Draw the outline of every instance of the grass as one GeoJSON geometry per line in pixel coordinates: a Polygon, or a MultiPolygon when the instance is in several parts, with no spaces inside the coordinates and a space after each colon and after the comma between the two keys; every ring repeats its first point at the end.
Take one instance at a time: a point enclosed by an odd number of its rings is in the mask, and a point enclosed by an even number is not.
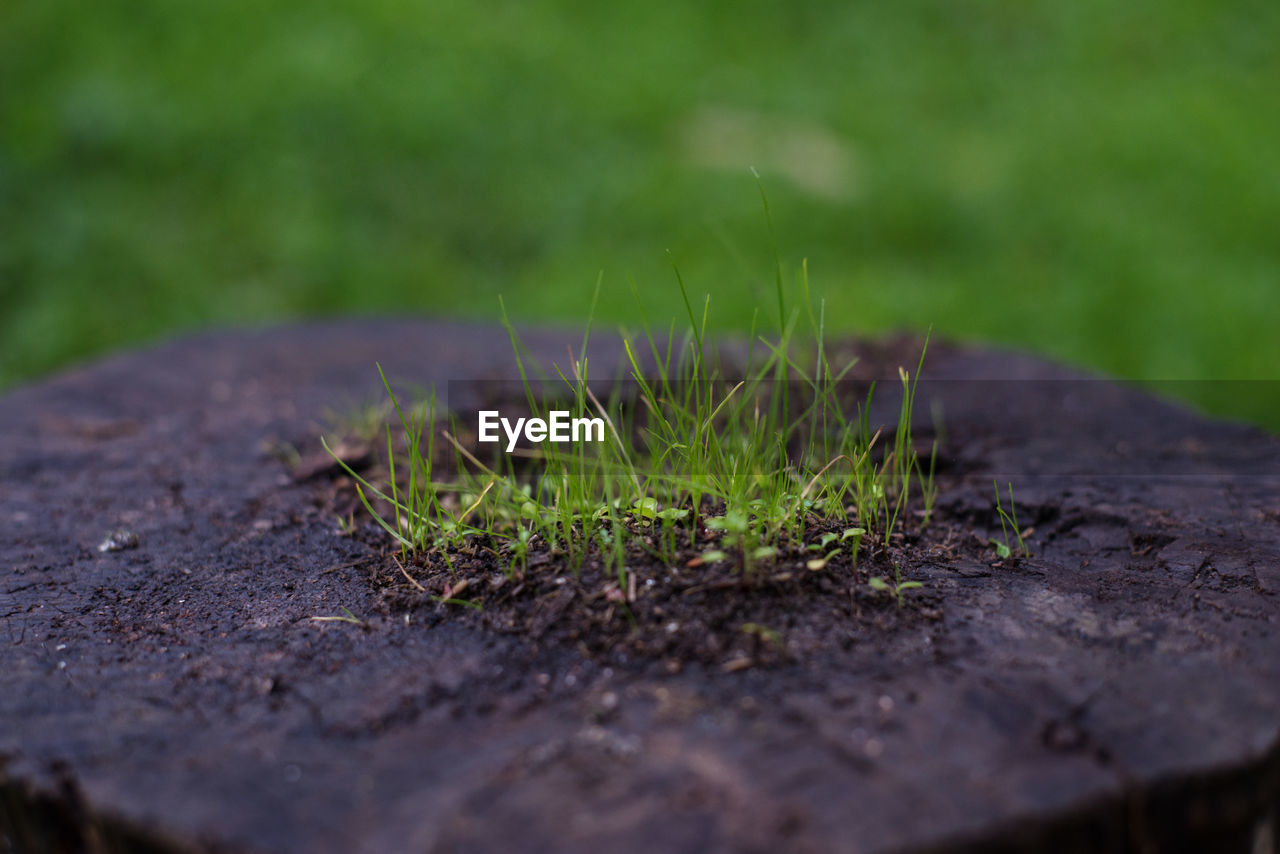
{"type": "Polygon", "coordinates": [[[879,576],[870,578],[868,584],[873,590],[891,593],[895,599],[899,610],[903,609],[906,590],[922,588],[922,583],[917,581],[906,581],[902,580],[900,564],[894,562],[894,577],[892,581],[879,576]]]}
{"type": "MultiPolygon", "coordinates": [[[[826,305],[812,298],[807,265],[801,265],[790,287],[778,266],[772,335],[755,330],[740,364],[720,358],[708,338],[709,298],[696,310],[678,268],[674,273],[685,310],[685,326],[659,335],[650,328],[637,290],[640,329],[623,333],[627,380],[593,383],[587,357],[591,325],[552,388],[530,377],[532,366],[517,333],[504,315],[524,401],[532,417],[543,417],[550,408],[568,405],[572,417],[601,417],[607,426],[607,442],[564,445],[543,441],[524,454],[533,464],[517,468],[514,457],[496,451],[488,462],[479,458],[479,446],[458,440],[467,431],[429,399],[419,406],[404,406],[379,368],[396,421],[385,428],[387,475],[374,483],[329,451],[356,482],[360,501],[400,550],[400,572],[422,590],[410,567],[434,563],[452,569],[459,554],[485,553],[514,580],[525,576],[533,552],[551,555],[557,569],[578,576],[588,563],[608,578],[623,598],[635,598],[629,560],[693,566],[727,563],[749,581],[762,565],[795,556],[814,572],[845,556],[855,569],[865,535],[887,545],[904,524],[916,488],[932,502],[932,456],[926,468],[912,441],[912,418],[917,380],[926,356],[923,348],[913,373],[899,368],[899,416],[890,438],[870,424],[871,389],[852,416],[844,379],[854,363],[833,364],[826,349],[826,305]]],[[[452,602],[469,581],[462,577],[440,599],[452,602]]]]}
{"type": "Polygon", "coordinates": [[[992,544],[996,547],[998,555],[1002,559],[1010,557],[1013,553],[1009,538],[1009,531],[1012,530],[1015,536],[1017,545],[1017,553],[1023,557],[1030,557],[1031,553],[1024,541],[1024,535],[1018,523],[1012,484],[1007,484],[1009,507],[1007,511],[1004,507],[1001,500],[1001,494],[997,484],[993,481],[996,497],[996,510],[1001,525],[1002,533],[1001,540],[991,539],[992,544]]]}
{"type": "Polygon", "coordinates": [[[342,607],[343,615],[335,616],[313,616],[309,619],[314,622],[338,622],[361,626],[365,625],[363,621],[357,618],[348,608],[342,607]]]}
{"type": "MultiPolygon", "coordinates": [[[[1280,77],[1280,5],[1265,0],[1082,2],[854,4],[680,3],[407,4],[399,0],[243,3],[48,0],[3,4],[0,25],[0,388],[117,347],[215,323],[251,324],[301,316],[420,312],[496,319],[496,294],[520,321],[582,322],[581,281],[608,265],[596,319],[623,323],[634,309],[624,275],[655,282],[665,262],[653,247],[669,246],[688,275],[712,291],[719,331],[748,331],[753,307],[773,302],[768,254],[747,169],[755,164],[770,183],[787,242],[822,260],[831,333],[873,332],[938,318],[941,336],[1006,342],[1131,378],[1274,379],[1280,344],[1272,329],[1279,258],[1280,167],[1263,153],[1280,148],[1274,81],[1280,77]]],[[[1216,407],[1280,426],[1279,397],[1204,386],[1182,390],[1216,407]]],[[[656,317],[682,310],[678,293],[647,295],[656,317]]]]}

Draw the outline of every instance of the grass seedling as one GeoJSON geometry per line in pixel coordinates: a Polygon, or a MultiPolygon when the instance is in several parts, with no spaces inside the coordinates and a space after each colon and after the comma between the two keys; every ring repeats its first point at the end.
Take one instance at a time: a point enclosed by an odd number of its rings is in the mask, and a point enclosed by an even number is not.
{"type": "Polygon", "coordinates": [[[1030,557],[1031,553],[1025,544],[1022,531],[1017,521],[1016,507],[1011,483],[1007,483],[1009,503],[1009,509],[1007,513],[1002,504],[997,482],[993,481],[996,497],[996,508],[1002,530],[1002,540],[991,539],[991,543],[995,546],[998,556],[1003,559],[1011,557],[1012,552],[1008,535],[1011,527],[1016,537],[1018,555],[1025,557],[1030,557]]]}
{"type": "Polygon", "coordinates": [[[474,610],[483,610],[483,606],[480,603],[470,600],[458,598],[457,596],[433,596],[432,599],[437,602],[446,605],[451,605],[465,607],[474,610]]]}
{"type": "Polygon", "coordinates": [[[923,510],[921,528],[927,527],[931,519],[938,492],[938,487],[935,478],[938,448],[943,439],[943,429],[940,406],[936,406],[932,412],[935,437],[931,445],[927,473],[923,467],[923,464],[917,459],[916,471],[921,491],[923,510]]]}
{"type": "Polygon", "coordinates": [[[808,550],[823,553],[823,557],[810,559],[806,563],[806,567],[813,571],[821,570],[840,553],[844,542],[853,540],[850,548],[851,558],[851,565],[856,568],[858,551],[863,536],[867,532],[862,528],[848,528],[841,533],[827,532],[821,535],[818,542],[807,546],[808,550]]]}
{"type": "Polygon", "coordinates": [[[778,631],[756,623],[745,623],[739,628],[742,633],[752,636],[762,642],[778,650],[784,649],[781,635],[778,631]]]}
{"type": "Polygon", "coordinates": [[[650,528],[654,533],[655,544],[660,558],[669,563],[676,559],[678,523],[690,515],[689,508],[673,507],[659,509],[657,500],[651,497],[645,497],[635,501],[630,511],[633,516],[648,521],[650,528]]]}
{"type": "Polygon", "coordinates": [[[348,609],[344,607],[341,610],[345,613],[340,616],[313,616],[309,619],[314,622],[338,622],[347,623],[359,626],[363,626],[365,624],[348,609]]]}
{"type": "Polygon", "coordinates": [[[879,592],[888,591],[896,598],[898,609],[902,610],[904,602],[904,591],[923,587],[922,583],[917,581],[902,581],[900,566],[895,561],[894,566],[894,578],[892,582],[878,576],[870,578],[867,583],[872,589],[879,592]]]}

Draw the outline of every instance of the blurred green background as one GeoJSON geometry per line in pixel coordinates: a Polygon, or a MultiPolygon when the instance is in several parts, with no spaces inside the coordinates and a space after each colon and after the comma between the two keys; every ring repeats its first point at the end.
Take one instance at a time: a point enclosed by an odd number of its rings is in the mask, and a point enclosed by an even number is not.
{"type": "MultiPolygon", "coordinates": [[[[600,317],[612,323],[635,315],[626,277],[634,274],[652,315],[669,316],[681,307],[664,250],[671,249],[693,291],[710,293],[717,329],[746,328],[753,304],[771,305],[771,254],[751,165],[762,173],[787,263],[807,257],[834,326],[855,333],[930,326],[948,337],[1003,342],[1131,378],[1277,378],[1280,349],[1280,4],[1272,0],[1013,2],[622,2],[212,2],[18,0],[0,5],[0,387],[111,349],[187,329],[340,313],[414,312],[494,319],[499,293],[519,319],[580,322],[598,271],[606,270],[600,317]]],[[[1214,409],[1280,426],[1280,401],[1197,384],[1198,395],[1214,409]]]]}

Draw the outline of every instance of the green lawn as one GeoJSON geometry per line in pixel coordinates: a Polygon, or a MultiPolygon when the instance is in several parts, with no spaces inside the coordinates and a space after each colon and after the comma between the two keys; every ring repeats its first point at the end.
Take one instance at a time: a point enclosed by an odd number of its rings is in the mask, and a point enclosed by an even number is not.
{"type": "MultiPolygon", "coordinates": [[[[944,336],[1004,342],[1134,378],[1278,378],[1280,334],[1280,5],[1271,0],[1192,2],[750,2],[296,2],[15,0],[0,9],[0,387],[110,349],[190,328],[325,314],[408,312],[495,318],[498,293],[522,320],[580,321],[598,270],[606,270],[600,318],[622,322],[634,315],[626,277],[633,274],[655,315],[679,310],[665,252],[670,248],[693,290],[712,293],[717,323],[745,328],[755,293],[770,288],[771,259],[751,165],[760,168],[788,264],[807,256],[834,325],[850,332],[933,325],[944,336]]],[[[1214,406],[1280,426],[1280,404],[1260,393],[1214,406]]]]}

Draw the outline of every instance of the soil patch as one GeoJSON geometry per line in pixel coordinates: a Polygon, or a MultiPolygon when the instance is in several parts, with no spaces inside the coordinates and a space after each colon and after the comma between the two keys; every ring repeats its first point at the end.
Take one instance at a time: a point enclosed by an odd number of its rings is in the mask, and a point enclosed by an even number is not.
{"type": "MultiPolygon", "coordinates": [[[[1280,787],[1280,445],[1273,436],[1199,416],[1131,389],[1015,354],[931,345],[921,397],[941,406],[945,430],[936,518],[851,567],[813,573],[786,556],[751,586],[686,567],[641,564],[634,629],[591,590],[548,565],[530,568],[530,590],[484,589],[482,613],[440,604],[402,579],[378,536],[339,532],[333,502],[341,483],[320,467],[304,479],[277,457],[288,446],[311,458],[325,412],[381,400],[375,360],[391,375],[426,384],[510,376],[509,348],[500,330],[428,323],[363,321],[205,335],[114,358],[5,395],[0,419],[0,849],[19,851],[547,851],[1252,850],[1274,842],[1280,787]],[[999,560],[988,541],[999,532],[991,480],[1013,481],[1033,558],[999,560]],[[897,601],[864,585],[896,564],[923,587],[897,601]],[[360,623],[311,620],[350,612],[360,623]]],[[[862,345],[865,375],[892,378],[919,353],[919,341],[862,345]]],[[[534,351],[555,360],[578,336],[547,331],[527,336],[534,351]]],[[[927,404],[918,408],[921,436],[933,425],[927,404]]],[[[618,355],[601,340],[593,365],[618,355]]]]}

